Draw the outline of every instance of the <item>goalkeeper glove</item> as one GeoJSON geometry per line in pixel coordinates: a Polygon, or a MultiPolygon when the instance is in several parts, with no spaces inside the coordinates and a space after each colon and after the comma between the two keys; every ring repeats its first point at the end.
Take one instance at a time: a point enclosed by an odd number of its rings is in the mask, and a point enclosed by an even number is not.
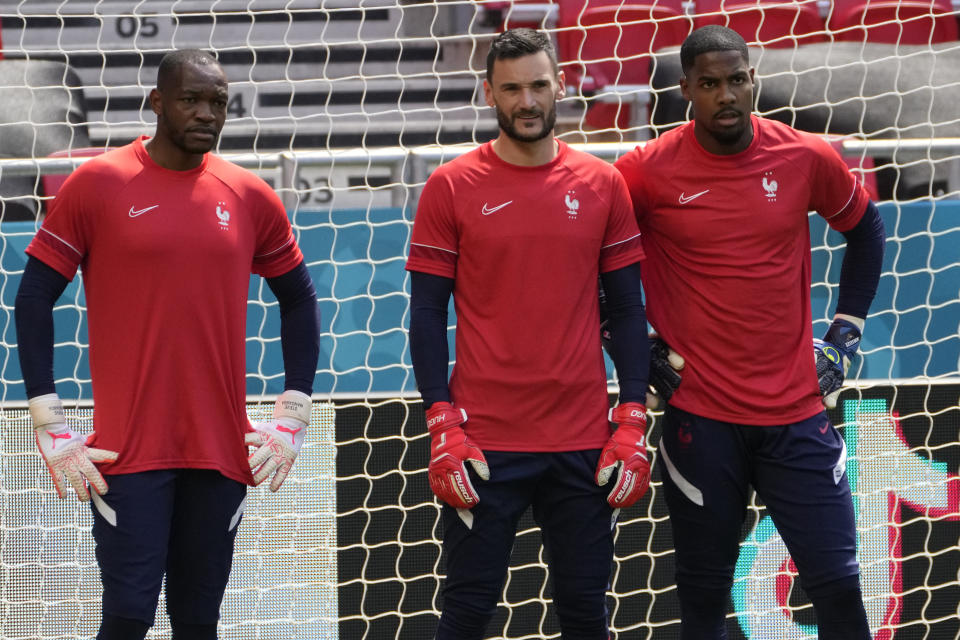
{"type": "Polygon", "coordinates": [[[449,402],[436,402],[426,412],[427,425],[431,438],[431,455],[428,470],[428,477],[431,490],[439,499],[453,507],[469,509],[479,503],[479,497],[473,486],[464,463],[469,461],[476,473],[484,480],[489,480],[489,469],[482,451],[469,440],[461,426],[468,419],[465,410],[454,408],[449,402]]]}
{"type": "Polygon", "coordinates": [[[85,436],[71,429],[67,424],[61,401],[56,393],[30,398],[28,402],[38,448],[49,471],[59,497],[64,499],[67,494],[67,482],[73,487],[79,499],[85,502],[91,499],[86,483],[88,482],[99,495],[107,494],[108,486],[98,469],[94,466],[94,462],[109,463],[117,460],[118,452],[87,447],[85,436]]]}
{"type": "Polygon", "coordinates": [[[851,361],[857,352],[861,339],[861,329],[856,324],[842,318],[835,318],[822,340],[814,339],[813,345],[819,388],[825,406],[830,409],[834,408],[851,361]]]}
{"type": "Polygon", "coordinates": [[[645,442],[646,418],[646,407],[639,403],[625,403],[610,410],[609,420],[619,425],[600,454],[595,478],[598,486],[605,486],[615,470],[619,468],[619,477],[607,497],[608,503],[615,508],[625,508],[634,504],[648,489],[650,477],[650,466],[647,455],[645,442]]]}
{"type": "MultiPolygon", "coordinates": [[[[648,379],[650,389],[647,394],[645,405],[651,409],[663,409],[683,379],[680,373],[685,364],[683,357],[678,354],[653,332],[649,334],[650,358],[650,365],[648,379]]],[[[612,354],[612,335],[609,329],[606,314],[605,297],[601,288],[600,297],[601,321],[600,327],[602,344],[604,349],[608,354],[612,354]]]]}
{"type": "Polygon", "coordinates": [[[654,333],[650,333],[649,337],[650,345],[650,366],[648,378],[650,389],[647,394],[647,407],[654,409],[664,408],[682,381],[681,371],[685,365],[685,360],[654,333]]]}
{"type": "Polygon", "coordinates": [[[274,475],[269,488],[273,493],[278,490],[288,475],[304,441],[311,411],[311,398],[306,394],[293,390],[286,390],[277,398],[271,421],[251,424],[254,431],[246,434],[245,445],[258,447],[254,453],[248,457],[255,486],[272,474],[274,475]]]}

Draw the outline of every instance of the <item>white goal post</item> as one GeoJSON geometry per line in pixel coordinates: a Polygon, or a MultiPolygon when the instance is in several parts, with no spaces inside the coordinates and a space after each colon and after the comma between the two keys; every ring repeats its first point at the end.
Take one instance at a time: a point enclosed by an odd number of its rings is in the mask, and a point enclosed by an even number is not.
{"type": "MultiPolygon", "coordinates": [[[[427,437],[407,345],[409,283],[403,267],[418,194],[431,170],[496,135],[497,124],[480,91],[489,39],[505,24],[545,27],[557,43],[569,91],[558,107],[558,135],[571,144],[610,161],[687,117],[676,91],[676,49],[659,50],[638,35],[646,26],[666,32],[670,18],[630,13],[641,2],[576,2],[364,0],[0,0],[0,428],[0,640],[88,640],[96,635],[101,597],[86,505],[58,500],[32,439],[17,355],[13,303],[29,244],[63,175],[94,154],[153,131],[154,119],[146,102],[161,55],[172,48],[197,47],[215,51],[231,82],[229,113],[218,152],[267,179],[284,201],[317,289],[322,315],[321,358],[315,382],[316,398],[334,402],[337,421],[317,402],[304,451],[280,493],[250,490],[218,633],[227,639],[414,640],[432,637],[441,601],[440,510],[426,483],[427,437]],[[613,12],[593,23],[585,9],[615,5],[613,12]],[[589,36],[599,34],[611,47],[604,53],[589,36]]],[[[829,22],[842,0],[813,2],[823,25],[811,44],[794,34],[769,38],[761,27],[747,35],[758,77],[758,112],[828,136],[874,192],[888,235],[881,283],[850,380],[832,417],[847,441],[868,615],[876,639],[938,639],[960,635],[960,251],[960,41],[909,41],[924,20],[957,19],[953,10],[931,2],[929,14],[894,17],[873,28],[898,28],[898,43],[843,40],[857,25],[832,29],[829,22]]],[[[649,495],[621,515],[609,599],[613,637],[664,640],[679,637],[669,521],[656,471],[649,495]]],[[[762,505],[754,499],[748,513],[729,611],[731,638],[758,640],[814,638],[813,615],[788,556],[762,505]]],[[[508,639],[559,638],[537,528],[528,516],[522,521],[503,598],[488,635],[508,639]]],[[[77,277],[55,307],[55,378],[68,412],[82,431],[92,430],[84,293],[77,277]]],[[[277,304],[261,279],[253,278],[247,308],[248,412],[255,417],[268,411],[283,382],[277,304]]],[[[814,334],[824,332],[835,305],[843,238],[811,215],[814,334]]],[[[677,0],[688,27],[704,16],[732,20],[732,14],[677,0]]],[[[759,5],[764,19],[811,2],[787,0],[759,5]]],[[[162,605],[149,639],[171,637],[162,605]]],[[[654,449],[660,436],[655,414],[649,438],[654,449]]]]}

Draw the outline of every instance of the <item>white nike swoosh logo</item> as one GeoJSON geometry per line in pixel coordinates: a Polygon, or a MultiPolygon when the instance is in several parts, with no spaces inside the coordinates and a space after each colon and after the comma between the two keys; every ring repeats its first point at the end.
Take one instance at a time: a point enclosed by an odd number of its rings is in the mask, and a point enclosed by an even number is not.
{"type": "Polygon", "coordinates": [[[139,216],[154,209],[160,205],[154,205],[140,210],[135,210],[132,205],[129,211],[129,215],[131,218],[139,216]]]}
{"type": "Polygon", "coordinates": [[[512,203],[512,200],[491,208],[485,203],[482,209],[482,215],[489,215],[507,206],[512,203]]]}
{"type": "Polygon", "coordinates": [[[678,199],[681,204],[685,204],[693,200],[702,195],[706,194],[711,189],[708,189],[695,194],[686,197],[682,191],[678,199]]]}

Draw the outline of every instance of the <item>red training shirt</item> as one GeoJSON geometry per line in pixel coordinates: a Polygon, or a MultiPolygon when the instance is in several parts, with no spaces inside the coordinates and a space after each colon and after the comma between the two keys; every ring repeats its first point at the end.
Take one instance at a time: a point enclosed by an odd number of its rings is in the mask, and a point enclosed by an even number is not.
{"type": "Polygon", "coordinates": [[[694,136],[694,122],[687,123],[630,152],[616,162],[631,192],[647,258],[643,268],[648,317],[652,325],[686,361],[682,382],[670,404],[704,417],[740,424],[775,425],[800,421],[822,410],[813,354],[810,298],[811,264],[808,211],[816,211],[837,231],[851,230],[861,218],[869,197],[837,153],[820,137],[753,116],[754,138],[747,150],[726,157],[705,152],[694,136]]]}
{"type": "Polygon", "coordinates": [[[415,219],[407,269],[455,279],[454,302],[457,316],[456,361],[450,382],[452,400],[468,412],[467,433],[481,449],[515,451],[569,451],[603,447],[608,438],[606,377],[599,332],[598,275],[639,261],[644,256],[625,183],[610,164],[560,143],[558,154],[550,163],[534,167],[516,166],[501,160],[490,142],[434,170],[423,189],[415,219]]]}
{"type": "Polygon", "coordinates": [[[139,140],[85,162],[66,180],[27,252],[70,279],[81,268],[88,310],[89,355],[94,401],[94,432],[87,444],[119,452],[118,460],[101,468],[111,474],[170,468],[209,468],[242,482],[252,482],[243,436],[250,429],[245,409],[245,373],[246,309],[250,272],[271,278],[285,273],[303,261],[282,204],[272,189],[257,176],[212,154],[206,154],[200,167],[186,171],[167,170],[154,163],[139,140]]]}

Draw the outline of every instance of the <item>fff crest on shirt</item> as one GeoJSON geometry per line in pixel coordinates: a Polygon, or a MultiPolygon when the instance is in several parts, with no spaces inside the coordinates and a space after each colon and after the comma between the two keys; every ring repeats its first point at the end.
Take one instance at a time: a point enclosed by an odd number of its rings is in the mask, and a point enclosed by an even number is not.
{"type": "Polygon", "coordinates": [[[222,201],[218,201],[216,207],[215,214],[218,220],[218,225],[221,230],[229,230],[230,214],[229,210],[226,207],[226,202],[222,201]]]}
{"type": "Polygon", "coordinates": [[[763,172],[761,184],[768,202],[776,202],[779,186],[777,181],[772,178],[773,172],[772,170],[763,172]]]}
{"type": "Polygon", "coordinates": [[[579,200],[575,196],[575,190],[571,190],[567,191],[564,199],[564,203],[568,217],[572,220],[576,219],[579,212],[580,206],[579,200]]]}

